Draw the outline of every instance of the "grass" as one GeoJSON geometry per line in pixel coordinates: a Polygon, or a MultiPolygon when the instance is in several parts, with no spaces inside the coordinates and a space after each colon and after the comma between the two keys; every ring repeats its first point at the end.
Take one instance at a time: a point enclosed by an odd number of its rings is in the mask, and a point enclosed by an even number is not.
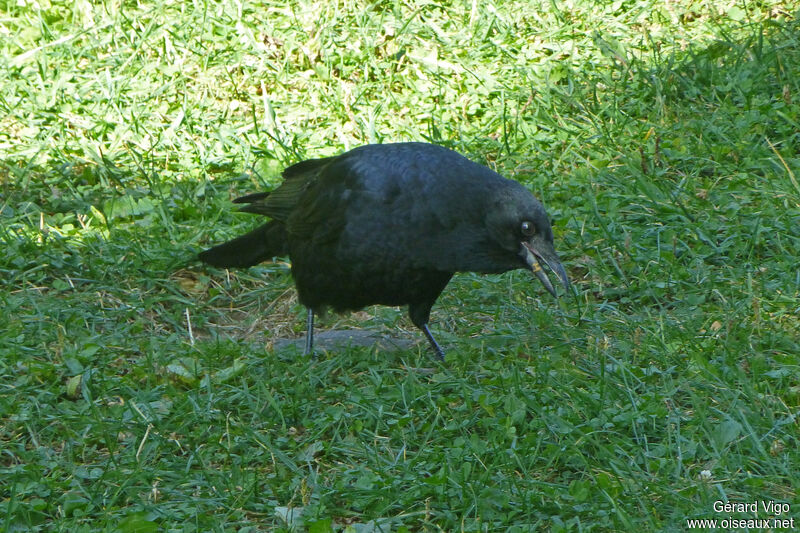
{"type": "MultiPolygon", "coordinates": [[[[788,502],[785,518],[799,517],[800,309],[800,43],[796,3],[774,1],[637,2],[309,3],[0,2],[0,304],[0,522],[6,531],[631,531],[683,531],[688,519],[771,518],[772,513],[721,513],[713,509],[715,500],[788,502]],[[433,328],[450,353],[440,366],[423,349],[386,353],[359,347],[310,359],[270,349],[273,339],[301,335],[305,319],[284,263],[225,273],[192,263],[195,251],[252,227],[253,218],[232,212],[230,197],[275,184],[282,166],[370,142],[427,140],[451,147],[527,185],[549,208],[562,258],[575,284],[575,295],[556,303],[521,271],[499,276],[457,275],[434,309],[433,328]]],[[[371,308],[355,315],[325,318],[321,327],[369,327],[419,338],[401,309],[371,308]]]]}

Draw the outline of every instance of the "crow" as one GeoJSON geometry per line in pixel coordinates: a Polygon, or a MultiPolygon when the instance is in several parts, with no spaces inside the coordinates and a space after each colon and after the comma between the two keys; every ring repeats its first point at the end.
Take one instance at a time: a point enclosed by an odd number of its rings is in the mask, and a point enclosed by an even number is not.
{"type": "Polygon", "coordinates": [[[313,350],[313,317],[331,307],[336,312],[355,311],[372,304],[407,306],[412,323],[422,331],[440,360],[445,354],[427,326],[432,306],[455,272],[500,273],[515,269],[529,269],[553,296],[557,294],[542,267],[546,264],[569,290],[569,280],[554,248],[551,225],[543,205],[519,183],[509,180],[447,148],[423,142],[365,145],[336,156],[302,161],[283,170],[283,182],[272,191],[253,193],[233,201],[244,205],[240,211],[267,216],[272,220],[239,237],[199,253],[199,260],[217,267],[247,267],[288,254],[299,300],[308,309],[305,354],[313,350]]]}

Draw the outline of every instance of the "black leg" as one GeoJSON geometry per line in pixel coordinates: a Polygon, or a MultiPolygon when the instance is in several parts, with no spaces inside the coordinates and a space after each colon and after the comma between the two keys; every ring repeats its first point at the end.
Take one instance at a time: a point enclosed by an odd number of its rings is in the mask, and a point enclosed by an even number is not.
{"type": "Polygon", "coordinates": [[[304,355],[309,355],[313,353],[313,340],[314,318],[314,312],[310,307],[307,311],[307,326],[305,347],[304,351],[304,355]]]}
{"type": "Polygon", "coordinates": [[[444,360],[444,352],[433,336],[428,326],[428,323],[432,302],[428,302],[421,304],[409,304],[409,314],[412,321],[425,335],[439,360],[444,360]]]}
{"type": "Polygon", "coordinates": [[[440,346],[434,338],[427,324],[423,324],[421,328],[435,352],[437,356],[440,360],[444,360],[444,352],[440,346]]]}

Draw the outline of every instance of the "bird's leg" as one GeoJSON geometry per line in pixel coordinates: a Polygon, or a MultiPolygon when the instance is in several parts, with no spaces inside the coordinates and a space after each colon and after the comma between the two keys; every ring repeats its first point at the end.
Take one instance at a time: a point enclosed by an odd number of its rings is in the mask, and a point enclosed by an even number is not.
{"type": "Polygon", "coordinates": [[[308,308],[307,313],[307,326],[305,347],[304,351],[304,355],[309,355],[313,353],[313,339],[314,317],[314,311],[310,308],[308,308]]]}
{"type": "Polygon", "coordinates": [[[452,275],[451,273],[443,273],[441,279],[439,279],[440,287],[434,298],[427,301],[413,303],[409,304],[409,313],[412,323],[420,329],[425,335],[439,360],[444,360],[444,351],[436,341],[433,336],[428,326],[428,322],[430,318],[431,308],[436,298],[447,283],[452,275]]]}
{"type": "Polygon", "coordinates": [[[440,360],[444,360],[444,352],[443,350],[434,338],[426,322],[420,328],[424,333],[435,352],[437,356],[440,360]]]}

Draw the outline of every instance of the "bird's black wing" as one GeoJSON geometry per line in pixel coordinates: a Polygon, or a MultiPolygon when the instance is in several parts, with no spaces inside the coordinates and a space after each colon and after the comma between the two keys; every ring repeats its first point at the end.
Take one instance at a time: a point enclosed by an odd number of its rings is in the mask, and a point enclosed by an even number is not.
{"type": "Polygon", "coordinates": [[[264,215],[279,221],[285,222],[298,204],[302,195],[315,184],[326,168],[337,157],[307,160],[286,168],[282,174],[284,180],[282,184],[273,191],[254,193],[235,199],[233,203],[241,203],[246,204],[240,211],[264,215]]]}
{"type": "MultiPolygon", "coordinates": [[[[287,230],[294,240],[312,246],[316,246],[337,240],[341,234],[347,219],[353,192],[361,188],[359,175],[352,167],[352,161],[345,155],[325,159],[324,165],[299,170],[305,173],[314,173],[314,179],[305,178],[302,189],[298,188],[293,207],[286,220],[287,230]]],[[[307,161],[297,165],[303,165],[312,161],[307,161]]],[[[292,179],[300,181],[299,177],[292,179]]]]}

